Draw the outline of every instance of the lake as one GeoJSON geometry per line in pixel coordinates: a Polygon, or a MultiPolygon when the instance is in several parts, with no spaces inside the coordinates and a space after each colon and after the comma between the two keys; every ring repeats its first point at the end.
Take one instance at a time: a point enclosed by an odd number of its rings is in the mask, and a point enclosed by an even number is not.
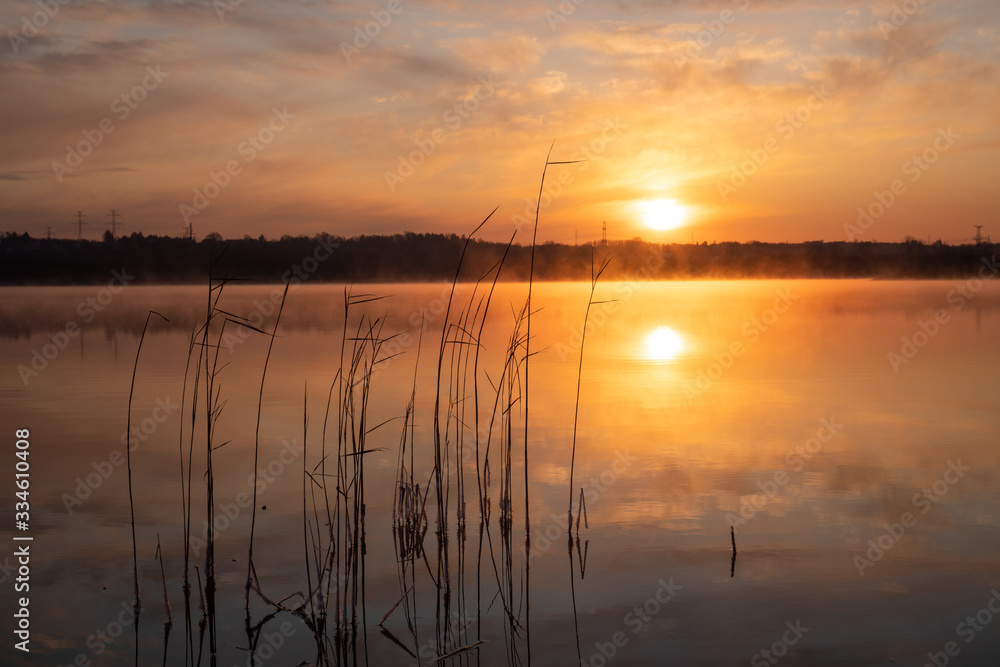
{"type": "Polygon", "coordinates": [[[636,665],[995,665],[1000,654],[1000,493],[997,436],[1000,431],[1000,287],[992,281],[784,281],[598,282],[583,339],[590,283],[536,283],[532,301],[529,366],[524,365],[526,284],[498,284],[485,311],[488,285],[458,285],[438,376],[439,353],[450,284],[355,285],[345,324],[345,287],[307,284],[290,290],[272,343],[281,287],[231,284],[221,290],[218,311],[247,318],[261,333],[215,317],[207,348],[189,346],[208,309],[206,287],[3,288],[0,310],[3,409],[9,468],[16,467],[15,429],[30,430],[30,527],[16,531],[12,473],[2,511],[11,536],[32,536],[0,551],[8,626],[18,597],[30,594],[30,654],[15,649],[9,633],[0,654],[10,665],[291,665],[316,663],[320,645],[331,664],[411,665],[439,664],[636,665]],[[208,531],[205,361],[212,373],[214,531],[208,531]],[[132,491],[142,608],[136,624],[133,610],[133,559],[126,426],[131,412],[132,491]],[[416,527],[395,531],[401,442],[408,486],[416,527]],[[16,549],[30,543],[30,592],[12,593],[18,577],[16,549]],[[191,504],[190,604],[183,599],[185,507],[191,504]],[[201,601],[206,580],[209,537],[214,549],[215,599],[201,601]],[[255,579],[248,623],[245,598],[252,521],[255,579]],[[576,516],[582,492],[587,524],[567,535],[569,498],[576,516]],[[447,495],[445,539],[438,540],[438,483],[447,495]],[[348,409],[338,370],[356,360],[348,409]],[[148,309],[157,310],[144,337],[130,405],[133,366],[148,309]],[[525,409],[531,542],[525,540],[525,409]],[[441,474],[435,477],[434,413],[438,396],[441,474]],[[489,523],[480,523],[479,487],[488,497],[489,523]],[[196,365],[200,372],[193,441],[191,434],[196,365]],[[260,401],[258,465],[253,462],[260,401]],[[167,626],[164,587],[173,613],[167,626]],[[489,441],[488,477],[481,473],[489,441]]]}

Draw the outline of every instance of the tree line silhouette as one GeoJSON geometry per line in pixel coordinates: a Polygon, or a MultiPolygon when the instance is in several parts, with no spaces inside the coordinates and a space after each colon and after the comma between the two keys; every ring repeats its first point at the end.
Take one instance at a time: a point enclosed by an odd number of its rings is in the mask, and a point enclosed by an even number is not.
{"type": "MultiPolygon", "coordinates": [[[[102,241],[31,238],[28,234],[8,233],[0,238],[0,284],[15,285],[101,284],[108,281],[112,271],[125,268],[136,284],[179,284],[204,282],[213,263],[215,274],[262,282],[407,282],[451,280],[466,238],[455,234],[414,233],[346,238],[325,234],[268,240],[263,237],[226,240],[216,233],[199,242],[191,239],[133,234],[116,239],[107,233],[102,241]]],[[[536,246],[536,280],[590,280],[592,267],[609,257],[611,261],[603,280],[787,278],[838,278],[927,279],[971,275],[997,250],[993,244],[967,245],[926,244],[912,240],[901,243],[851,242],[658,244],[637,239],[578,245],[547,243],[536,246]]],[[[461,280],[476,280],[502,259],[507,243],[472,240],[462,271],[461,280]]],[[[501,281],[527,281],[531,246],[513,244],[504,265],[501,281]]]]}

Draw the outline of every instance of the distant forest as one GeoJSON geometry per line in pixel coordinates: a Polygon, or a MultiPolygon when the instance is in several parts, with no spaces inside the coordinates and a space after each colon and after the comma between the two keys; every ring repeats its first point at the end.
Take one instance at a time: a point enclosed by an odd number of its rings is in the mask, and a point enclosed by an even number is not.
{"type": "MultiPolygon", "coordinates": [[[[465,236],[415,233],[347,238],[328,235],[226,240],[215,234],[203,241],[136,234],[115,239],[108,233],[102,241],[43,239],[10,233],[0,237],[0,285],[66,285],[106,283],[122,269],[139,284],[204,283],[214,261],[214,275],[264,282],[358,282],[451,281],[467,241],[465,236]]],[[[996,253],[996,245],[950,245],[912,241],[900,243],[853,242],[661,244],[635,240],[575,245],[548,243],[535,247],[535,278],[541,280],[590,280],[592,265],[611,259],[604,279],[874,278],[885,279],[960,277],[973,274],[996,253]]],[[[528,279],[531,247],[472,239],[463,262],[461,280],[475,281],[491,270],[506,256],[500,280],[521,281],[528,279]]]]}

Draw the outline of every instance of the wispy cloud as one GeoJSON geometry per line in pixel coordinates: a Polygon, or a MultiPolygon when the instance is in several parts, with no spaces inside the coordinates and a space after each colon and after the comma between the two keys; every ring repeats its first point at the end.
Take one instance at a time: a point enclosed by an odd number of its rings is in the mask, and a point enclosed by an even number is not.
{"type": "Polygon", "coordinates": [[[629,0],[584,3],[553,30],[545,15],[559,4],[519,0],[511,3],[405,2],[389,18],[386,2],[317,3],[246,0],[223,12],[211,0],[114,0],[64,5],[40,26],[25,28],[39,8],[28,0],[14,0],[0,6],[0,20],[10,37],[0,50],[0,84],[5,100],[0,116],[0,221],[38,234],[81,207],[124,209],[145,233],[179,233],[178,204],[237,153],[239,144],[266,122],[274,106],[295,110],[296,122],[243,170],[197,224],[230,235],[273,235],[279,218],[285,230],[344,233],[434,229],[461,231],[485,209],[500,203],[512,213],[534,194],[539,163],[551,142],[568,154],[599,140],[603,122],[618,118],[629,129],[589,162],[546,214],[550,238],[567,239],[578,226],[596,227],[607,218],[628,237],[645,233],[630,215],[634,200],[662,196],[681,199],[697,211],[696,225],[721,239],[799,240],[837,236],[841,221],[940,126],[963,128],[963,140],[938,170],[879,226],[887,233],[950,236],[934,213],[948,206],[947,184],[961,184],[966,210],[991,212],[990,164],[1000,152],[1000,133],[993,111],[1000,101],[1000,6],[991,0],[927,1],[909,16],[893,16],[892,3],[827,0],[629,0]],[[776,126],[821,84],[836,92],[728,204],[719,201],[715,184],[777,131],[776,126]],[[421,136],[443,126],[449,132],[403,187],[388,193],[384,178],[421,136]],[[64,159],[106,118],[115,124],[69,179],[55,179],[52,163],[64,159]],[[111,106],[138,86],[148,66],[160,66],[171,75],[122,119],[111,106]],[[443,119],[450,108],[473,95],[478,78],[498,76],[497,89],[453,129],[443,119]],[[342,45],[353,43],[360,31],[365,46],[347,62],[342,45]]]}

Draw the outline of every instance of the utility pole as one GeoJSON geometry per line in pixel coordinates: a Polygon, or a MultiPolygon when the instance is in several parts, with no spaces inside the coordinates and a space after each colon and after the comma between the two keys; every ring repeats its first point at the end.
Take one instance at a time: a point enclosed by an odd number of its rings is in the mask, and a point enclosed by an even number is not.
{"type": "Polygon", "coordinates": [[[46,237],[50,242],[51,238],[51,226],[47,226],[46,228],[47,230],[47,235],[46,237]]]}
{"type": "Polygon", "coordinates": [[[607,234],[607,224],[604,220],[602,230],[602,240],[601,244],[606,247],[608,245],[607,234]]]}
{"type": "Polygon", "coordinates": [[[78,210],[77,213],[78,238],[79,242],[83,240],[82,235],[82,226],[85,224],[82,219],[86,217],[82,212],[83,211],[78,210]]]}
{"type": "Polygon", "coordinates": [[[116,209],[112,209],[110,214],[111,220],[111,233],[112,239],[116,238],[116,234],[117,218],[118,214],[116,209]]]}
{"type": "Polygon", "coordinates": [[[973,225],[976,229],[976,235],[972,237],[972,240],[976,242],[976,245],[983,245],[983,243],[990,243],[990,237],[983,237],[983,225],[973,225]]]}

